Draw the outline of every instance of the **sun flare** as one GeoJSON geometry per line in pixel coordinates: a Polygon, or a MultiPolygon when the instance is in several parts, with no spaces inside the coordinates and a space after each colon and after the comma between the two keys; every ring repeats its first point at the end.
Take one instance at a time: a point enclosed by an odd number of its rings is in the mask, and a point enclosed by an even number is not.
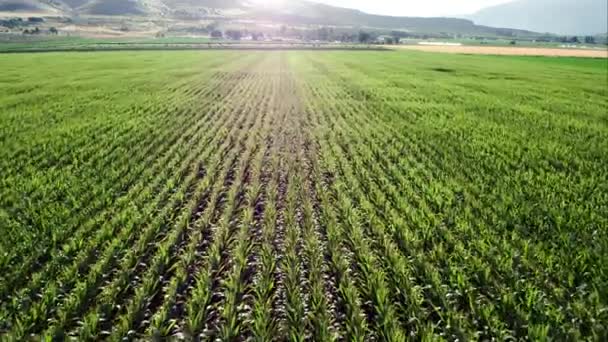
{"type": "Polygon", "coordinates": [[[253,3],[257,5],[261,5],[271,7],[275,7],[282,6],[286,5],[289,1],[290,0],[249,0],[253,3]]]}

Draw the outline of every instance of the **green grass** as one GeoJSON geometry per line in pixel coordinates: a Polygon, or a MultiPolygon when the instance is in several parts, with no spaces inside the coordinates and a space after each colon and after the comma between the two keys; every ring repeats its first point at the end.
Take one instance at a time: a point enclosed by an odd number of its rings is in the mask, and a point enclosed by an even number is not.
{"type": "Polygon", "coordinates": [[[57,53],[4,55],[0,63],[0,171],[0,336],[17,341],[31,335],[85,340],[179,336],[233,340],[241,336],[257,339],[390,341],[507,339],[604,340],[608,335],[608,61],[589,59],[447,55],[418,52],[158,52],[57,53]]]}

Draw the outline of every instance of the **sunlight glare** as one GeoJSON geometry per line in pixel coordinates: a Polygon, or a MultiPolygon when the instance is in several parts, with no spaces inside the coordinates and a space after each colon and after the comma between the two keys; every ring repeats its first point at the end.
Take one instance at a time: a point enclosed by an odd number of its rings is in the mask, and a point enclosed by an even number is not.
{"type": "Polygon", "coordinates": [[[252,3],[256,4],[270,7],[274,7],[283,6],[288,3],[288,0],[251,0],[252,3]]]}

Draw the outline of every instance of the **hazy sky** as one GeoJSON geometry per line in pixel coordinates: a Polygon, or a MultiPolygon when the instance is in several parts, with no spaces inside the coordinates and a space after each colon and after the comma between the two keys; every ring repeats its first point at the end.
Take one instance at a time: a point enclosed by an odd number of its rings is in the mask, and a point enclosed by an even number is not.
{"type": "Polygon", "coordinates": [[[402,16],[436,16],[457,15],[470,14],[482,8],[502,3],[513,1],[514,0],[314,0],[314,1],[342,7],[355,8],[369,13],[402,16]]]}

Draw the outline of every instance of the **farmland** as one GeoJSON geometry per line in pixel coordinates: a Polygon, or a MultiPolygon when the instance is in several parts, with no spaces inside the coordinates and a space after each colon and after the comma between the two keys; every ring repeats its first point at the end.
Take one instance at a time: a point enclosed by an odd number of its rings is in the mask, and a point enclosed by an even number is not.
{"type": "Polygon", "coordinates": [[[444,55],[420,52],[269,51],[261,52],[217,51],[132,52],[15,54],[0,56],[0,337],[17,341],[33,337],[122,340],[173,338],[212,340],[376,341],[431,340],[606,340],[608,323],[608,72],[606,59],[444,55]]]}
{"type": "Polygon", "coordinates": [[[437,45],[433,46],[425,45],[402,45],[397,48],[410,49],[422,51],[433,52],[468,54],[502,55],[517,56],[536,56],[559,57],[575,57],[598,58],[608,58],[608,49],[604,48],[576,49],[537,46],[528,47],[472,46],[453,46],[437,45]]]}

